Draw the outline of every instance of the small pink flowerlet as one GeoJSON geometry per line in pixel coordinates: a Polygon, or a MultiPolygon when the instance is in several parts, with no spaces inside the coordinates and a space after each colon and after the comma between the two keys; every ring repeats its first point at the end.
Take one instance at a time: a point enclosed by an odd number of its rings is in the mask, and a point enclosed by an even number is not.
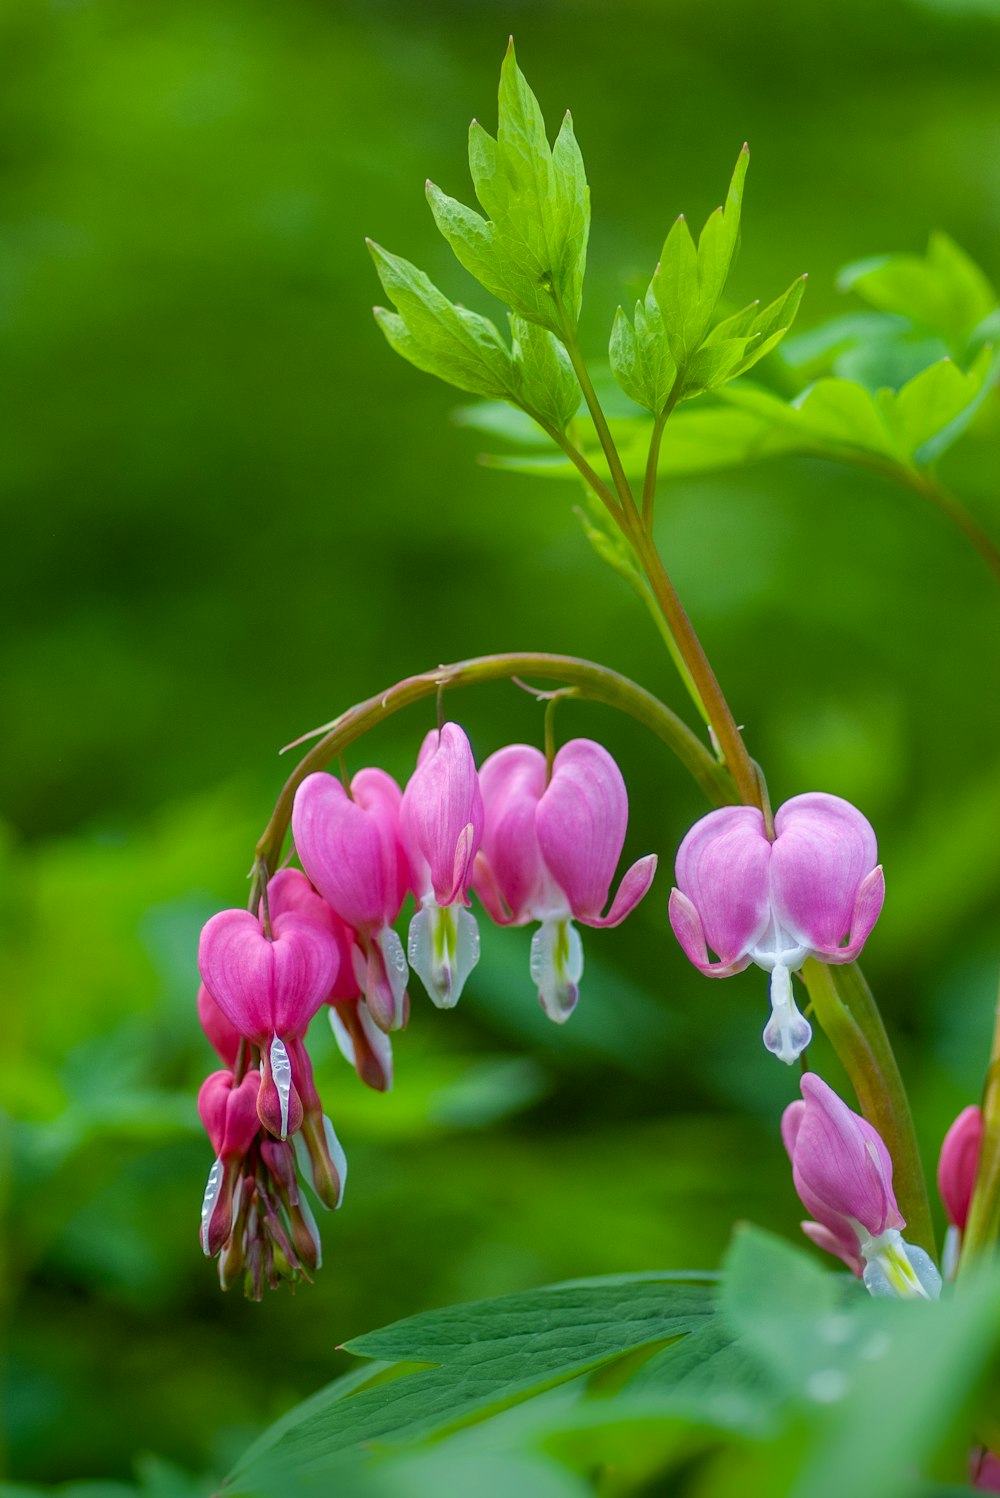
{"type": "Polygon", "coordinates": [[[947,1213],[949,1224],[942,1257],[942,1270],[946,1279],[952,1279],[957,1267],[977,1173],[983,1137],[983,1120],[981,1108],[973,1105],[963,1109],[949,1129],[941,1147],[937,1177],[939,1192],[947,1213]]]}
{"type": "Polygon", "coordinates": [[[202,1206],[200,1239],[204,1253],[211,1257],[220,1251],[231,1233],[234,1215],[238,1210],[244,1160],[260,1131],[260,1121],[257,1113],[258,1075],[250,1072],[237,1087],[229,1069],[213,1072],[203,1083],[198,1095],[198,1111],[216,1155],[208,1180],[202,1206]]]}
{"type": "Polygon", "coordinates": [[[261,1073],[257,1108],[263,1126],[282,1139],[301,1127],[302,1105],[286,1043],[303,1036],[312,1017],[329,993],[337,972],[338,952],[334,938],[311,920],[292,911],[274,918],[271,937],[266,936],[257,917],[245,910],[227,910],[211,918],[201,933],[198,962],[204,985],[227,1020],[261,1051],[261,1073]]]}
{"type": "Polygon", "coordinates": [[[583,947],[572,920],[599,928],[620,925],[647,892],[656,869],[656,855],[640,858],[624,875],[607,915],[601,915],[624,842],[628,815],[627,793],[620,770],[609,753],[596,742],[576,738],[557,751],[549,776],[544,754],[528,745],[511,745],[490,756],[479,773],[486,817],[482,845],[474,867],[474,887],[492,919],[500,924],[542,923],[532,938],[530,968],[544,1012],[557,1023],[565,1022],[577,1003],[583,968],[583,947]]]}
{"type": "Polygon", "coordinates": [[[774,819],[775,840],[767,840],[763,815],[756,807],[738,806],[713,811],[694,824],[682,842],[675,861],[677,886],[670,895],[669,916],[675,934],[688,958],[708,977],[725,978],[741,971],[752,962],[770,973],[771,1017],[763,1033],[765,1047],[788,1064],[792,1064],[811,1041],[811,1027],[795,1007],[790,976],[810,957],[837,965],[855,960],[879,916],[884,898],[884,881],[874,831],[861,813],[840,797],[818,792],[796,796],[780,807],[774,819]],[[719,962],[709,960],[708,948],[717,954],[719,962]]]}
{"type": "Polygon", "coordinates": [[[480,940],[476,920],[467,908],[474,860],[483,836],[484,810],[474,758],[467,737],[459,726],[450,722],[427,735],[401,802],[401,832],[418,906],[408,932],[408,958],[437,1008],[451,1008],[457,1003],[466,980],[480,957],[480,940]]]}
{"type": "Polygon", "coordinates": [[[358,945],[353,950],[355,975],[375,1023],[385,1032],[404,1026],[408,1015],[407,964],[400,939],[392,927],[409,887],[409,869],[400,838],[399,818],[402,794],[393,778],[377,768],[360,770],[351,781],[350,795],[338,779],[321,771],[306,777],[296,792],[292,817],[293,838],[303,867],[314,886],[342,920],[356,933],[358,945]]]}
{"type": "Polygon", "coordinates": [[[790,1103],[782,1118],[782,1138],[792,1163],[795,1190],[815,1220],[802,1223],[803,1231],[818,1246],[842,1259],[863,1281],[872,1296],[937,1299],[942,1279],[930,1258],[922,1249],[904,1242],[900,1231],[907,1226],[899,1211],[892,1189],[892,1162],[883,1140],[871,1124],[854,1112],[815,1073],[806,1073],[801,1080],[802,1101],[790,1103]]]}

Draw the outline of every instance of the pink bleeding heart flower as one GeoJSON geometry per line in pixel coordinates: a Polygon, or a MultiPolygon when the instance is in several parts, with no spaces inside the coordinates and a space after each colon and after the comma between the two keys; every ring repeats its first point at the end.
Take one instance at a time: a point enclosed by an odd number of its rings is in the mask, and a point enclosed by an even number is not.
{"type": "Polygon", "coordinates": [[[401,942],[392,927],[409,887],[409,869],[398,831],[402,794],[394,779],[379,769],[364,769],[353,777],[349,794],[337,779],[321,771],[308,776],[298,788],[293,806],[292,825],[296,848],[308,878],[336,913],[356,934],[358,944],[353,953],[355,976],[375,1023],[385,1032],[405,1025],[408,1012],[407,965],[401,942]]]}
{"type": "Polygon", "coordinates": [[[290,1142],[268,1137],[260,1145],[261,1158],[280,1200],[291,1231],[291,1240],[298,1259],[307,1269],[315,1271],[322,1267],[322,1243],[317,1223],[306,1198],[299,1188],[295,1153],[290,1142]]]}
{"type": "Polygon", "coordinates": [[[564,1022],[576,1005],[583,968],[582,943],[572,921],[599,928],[620,924],[648,891],[656,866],[655,854],[641,859],[626,872],[607,914],[601,915],[624,842],[628,815],[627,795],[622,775],[611,755],[595,741],[579,739],[568,742],[555,754],[550,776],[544,754],[528,745],[511,745],[491,756],[479,771],[486,816],[481,850],[475,862],[474,886],[491,917],[500,924],[542,923],[532,939],[531,970],[543,1009],[555,1022],[564,1022]]]}
{"type": "Polygon", "coordinates": [[[326,1001],[331,1026],[338,1048],[366,1084],[379,1091],[391,1090],[393,1078],[393,1059],[390,1039],[372,1020],[355,975],[355,966],[364,967],[365,960],[354,933],[314,888],[304,873],[287,867],[272,877],[268,885],[269,908],[272,915],[292,910],[315,921],[332,935],[337,943],[339,958],[337,975],[326,1001]]]}
{"type": "Polygon", "coordinates": [[[946,1279],[953,1278],[958,1262],[979,1164],[984,1128],[981,1108],[972,1104],[963,1110],[949,1128],[941,1148],[937,1176],[939,1192],[947,1213],[949,1224],[942,1257],[942,1269],[946,1279]]]}
{"type": "Polygon", "coordinates": [[[213,1256],[220,1251],[231,1234],[234,1214],[238,1209],[244,1159],[261,1129],[256,1107],[260,1076],[249,1072],[237,1086],[231,1070],[213,1072],[203,1083],[198,1095],[198,1111],[216,1155],[209,1177],[202,1205],[200,1238],[204,1254],[213,1256]]]}
{"type": "Polygon", "coordinates": [[[408,932],[409,965],[418,973],[435,1005],[448,1009],[457,1003],[466,979],[480,957],[478,924],[467,908],[474,860],[482,839],[484,811],[475,762],[467,736],[459,726],[450,722],[426,735],[415,770],[404,791],[401,808],[401,832],[418,906],[408,932]]]}
{"type": "Polygon", "coordinates": [[[303,1111],[285,1042],[303,1036],[314,1013],[323,1002],[335,979],[338,961],[337,946],[331,935],[311,920],[292,911],[275,917],[269,938],[255,915],[242,909],[219,912],[203,927],[199,947],[199,967],[203,982],[221,1011],[243,1036],[261,1049],[261,1073],[257,1107],[262,1124],[281,1139],[300,1128],[303,1111]]]}
{"type": "Polygon", "coordinates": [[[669,914],[674,933],[689,959],[707,976],[721,978],[740,972],[752,962],[771,973],[771,1017],[764,1031],[764,1046],[790,1065],[809,1044],[812,1030],[795,1005],[790,978],[810,956],[831,964],[854,961],[876,922],[884,899],[884,881],[874,831],[862,814],[842,798],[822,793],[810,793],[791,798],[774,817],[775,839],[768,841],[762,812],[751,806],[728,807],[709,813],[692,827],[680,845],[676,862],[676,887],[670,895],[669,914]],[[718,955],[719,962],[709,961],[708,947],[718,955]]]}
{"type": "Polygon", "coordinates": [[[974,1490],[1000,1493],[1000,1458],[986,1448],[978,1448],[970,1457],[970,1478],[974,1490]]]}
{"type": "Polygon", "coordinates": [[[892,1160],[876,1128],[850,1109],[815,1073],[806,1073],[801,1080],[802,1101],[790,1103],[782,1118],[782,1138],[792,1163],[795,1190],[815,1220],[801,1224],[804,1231],[817,1245],[841,1258],[876,1296],[936,1298],[940,1291],[940,1276],[926,1252],[903,1241],[900,1231],[907,1225],[898,1208],[892,1188],[892,1160]]]}

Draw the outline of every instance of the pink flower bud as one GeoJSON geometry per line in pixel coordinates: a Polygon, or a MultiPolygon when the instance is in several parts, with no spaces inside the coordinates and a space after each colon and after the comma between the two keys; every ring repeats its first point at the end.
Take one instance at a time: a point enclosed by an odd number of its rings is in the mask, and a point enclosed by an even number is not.
{"type": "Polygon", "coordinates": [[[483,804],[472,751],[464,731],[454,723],[446,723],[440,731],[429,732],[421,749],[418,764],[404,792],[401,810],[401,832],[418,906],[408,932],[408,958],[437,1007],[453,1007],[480,955],[479,931],[473,915],[466,909],[474,859],[481,841],[484,817],[483,804]]]}
{"type": "Polygon", "coordinates": [[[532,942],[531,968],[544,1010],[556,1022],[564,1021],[575,1006],[583,964],[582,946],[571,919],[593,926],[614,926],[622,922],[648,890],[656,867],[655,854],[640,860],[627,871],[606,915],[601,914],[624,842],[628,812],[627,794],[621,774],[611,755],[595,742],[577,738],[558,750],[548,777],[545,756],[531,746],[511,745],[490,757],[481,768],[480,779],[486,814],[482,849],[475,866],[475,887],[492,918],[501,924],[543,923],[532,942]]]}
{"type": "Polygon", "coordinates": [[[965,1229],[978,1166],[983,1134],[983,1121],[981,1109],[974,1105],[964,1109],[953,1122],[944,1139],[940,1153],[937,1177],[940,1196],[945,1207],[949,1222],[963,1233],[965,1229]]]}
{"type": "Polygon", "coordinates": [[[216,1155],[203,1199],[201,1219],[201,1239],[203,1250],[209,1257],[219,1252],[230,1236],[244,1160],[260,1130],[257,1108],[258,1076],[250,1072],[237,1087],[230,1071],[218,1071],[207,1077],[199,1092],[197,1108],[216,1155]]]}
{"type": "Polygon", "coordinates": [[[970,1461],[970,1476],[974,1490],[1000,1493],[1000,1458],[985,1448],[980,1448],[974,1452],[970,1461]]]}
{"type": "Polygon", "coordinates": [[[459,902],[467,906],[473,861],[481,843],[484,818],[483,802],[472,751],[463,729],[449,721],[440,731],[432,730],[424,740],[415,770],[403,794],[400,820],[402,839],[413,878],[414,891],[421,901],[431,895],[440,907],[459,902]]]}
{"type": "Polygon", "coordinates": [[[669,911],[672,928],[688,958],[707,976],[723,978],[741,971],[753,962],[771,973],[772,1016],[763,1034],[766,1047],[790,1065],[810,1042],[811,1028],[795,1007],[789,976],[811,956],[830,963],[853,962],[873,928],[884,900],[884,882],[874,832],[862,814],[840,797],[811,792],[788,800],[776,813],[774,842],[767,839],[762,812],[751,806],[727,807],[708,814],[693,826],[682,842],[676,860],[677,887],[671,893],[669,911]],[[717,953],[718,961],[709,960],[708,948],[717,953]]]}
{"type": "Polygon", "coordinates": [[[294,868],[284,868],[273,876],[268,883],[268,903],[271,918],[291,912],[307,917],[330,933],[336,942],[339,958],[337,972],[326,1001],[330,1003],[360,996],[354,973],[352,951],[355,945],[355,934],[313,887],[304,873],[294,868]]]}
{"type": "Polygon", "coordinates": [[[802,1224],[804,1231],[817,1245],[841,1258],[864,1282],[872,1294],[937,1298],[941,1278],[925,1252],[902,1241],[899,1231],[907,1226],[899,1211],[892,1188],[892,1162],[883,1140],[871,1124],[854,1112],[815,1073],[806,1073],[801,1080],[802,1101],[790,1104],[782,1118],[782,1136],[792,1164],[795,1190],[815,1221],[802,1224]]]}
{"type": "Polygon", "coordinates": [[[312,920],[293,912],[277,916],[272,924],[273,938],[266,937],[257,918],[247,911],[230,910],[218,913],[203,928],[199,949],[199,966],[204,983],[229,1021],[262,1051],[258,1112],[263,1125],[282,1137],[295,1130],[302,1115],[285,1042],[304,1034],[312,1017],[329,992],[337,972],[338,952],[335,939],[312,920]]]}
{"type": "Polygon", "coordinates": [[[309,878],[340,918],[357,934],[358,944],[352,950],[352,969],[374,1019],[385,1031],[405,1025],[408,1011],[406,958],[393,927],[410,884],[408,862],[400,841],[399,820],[402,795],[395,781],[379,769],[365,769],[353,777],[350,795],[335,778],[320,771],[307,777],[297,789],[291,822],[297,851],[309,878]]]}

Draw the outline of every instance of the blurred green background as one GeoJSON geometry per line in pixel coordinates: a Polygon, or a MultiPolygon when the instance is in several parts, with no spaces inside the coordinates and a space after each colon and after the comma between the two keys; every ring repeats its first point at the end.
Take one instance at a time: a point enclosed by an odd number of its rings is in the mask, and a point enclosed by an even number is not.
{"type": "MultiPolygon", "coordinates": [[[[262,1425],[346,1366],[336,1346],[351,1335],[432,1305],[600,1271],[716,1264],[735,1215],[795,1235],[798,1215],[776,1127],[796,1083],[760,1047],[767,981],[757,972],[709,986],[682,960],[664,917],[673,848],[703,806],[677,766],[638,727],[582,704],[561,711],[560,732],[601,736],[623,764],[633,804],[627,855],[659,850],[664,864],[651,898],[621,931],[588,934],[584,1000],[560,1032],[540,1016],[527,973],[527,933],[484,932],[484,960],[456,1014],[439,1015],[417,991],[390,1098],[367,1095],[317,1032],[318,1082],[352,1163],[345,1209],[322,1223],[327,1261],[315,1285],[253,1305],[219,1292],[195,1233],[210,1151],[194,1116],[194,1090],[213,1061],[194,1016],[196,933],[216,907],[243,902],[251,850],[286,771],[277,747],[404,674],[481,651],[539,648],[593,656],[639,679],[684,712],[682,693],[642,609],[589,549],[572,517],[573,490],[476,466],[483,439],[448,423],[457,396],[391,355],[369,316],[378,294],[363,235],[417,261],[452,295],[495,313],[436,236],[421,193],[425,176],[466,197],[465,128],[473,113],[494,127],[496,78],[508,31],[552,125],[570,104],[592,183],[594,220],[582,334],[600,362],[614,308],[650,272],[667,226],[682,208],[699,224],[720,198],[743,138],[753,149],[733,303],[775,294],[808,269],[802,329],[851,305],[833,286],[841,263],[882,250],[922,250],[931,227],[947,229],[996,280],[1000,269],[998,10],[992,4],[744,3],[333,3],[250,0],[8,0],[0,12],[4,227],[0,300],[8,391],[0,409],[4,527],[2,930],[6,1209],[2,1273],[6,1465],[19,1481],[133,1476],[166,1493],[172,1467],[218,1475],[262,1425]]],[[[890,895],[864,963],[899,1043],[929,1161],[950,1117],[979,1092],[994,1002],[1000,794],[995,695],[1000,600],[983,564],[930,508],[874,476],[788,458],[665,491],[661,537],[672,572],[777,799],[818,787],[854,798],[877,825],[890,895]]],[[[512,738],[541,738],[540,710],[500,684],[450,700],[482,757],[512,738]]],[[[946,463],[946,476],[997,533],[995,421],[984,420],[946,463]]],[[[352,757],[406,775],[434,710],[401,716],[352,757]]]]}

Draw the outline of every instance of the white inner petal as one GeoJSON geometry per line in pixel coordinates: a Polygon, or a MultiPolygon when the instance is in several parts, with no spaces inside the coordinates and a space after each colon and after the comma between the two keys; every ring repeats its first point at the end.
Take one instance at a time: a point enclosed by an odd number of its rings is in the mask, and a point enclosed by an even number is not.
{"type": "Polygon", "coordinates": [[[332,1032],[339,1051],[344,1058],[352,1067],[356,1067],[356,1053],[353,1039],[340,1016],[336,1005],[329,1005],[329,1018],[332,1032]]]}
{"type": "Polygon", "coordinates": [[[281,1139],[287,1138],[290,1095],[292,1084],[292,1072],[290,1060],[283,1042],[276,1034],[272,1039],[270,1050],[270,1064],[272,1077],[278,1094],[281,1116],[281,1139]]]}
{"type": "Polygon", "coordinates": [[[564,917],[551,917],[544,920],[531,939],[530,974],[538,989],[540,1003],[547,1016],[557,1023],[564,1023],[575,1008],[579,995],[579,984],[583,971],[583,950],[580,936],[572,922],[564,917]]]}
{"type": "Polygon", "coordinates": [[[217,1158],[212,1166],[209,1174],[201,1210],[201,1224],[200,1235],[201,1245],[205,1254],[209,1254],[209,1232],[211,1221],[222,1187],[224,1175],[224,1168],[221,1159],[217,1158]]]}
{"type": "Polygon", "coordinates": [[[792,1064],[810,1043],[812,1036],[811,1026],[798,1010],[793,996],[790,970],[780,962],[776,962],[771,970],[770,995],[772,1014],[763,1032],[764,1046],[786,1064],[792,1064]]]}
{"type": "Polygon", "coordinates": [[[467,978],[479,959],[480,943],[478,927],[470,911],[459,905],[441,907],[432,899],[426,899],[411,921],[408,937],[408,954],[410,965],[416,971],[435,1005],[440,1008],[451,1008],[457,1003],[467,978]]]}

